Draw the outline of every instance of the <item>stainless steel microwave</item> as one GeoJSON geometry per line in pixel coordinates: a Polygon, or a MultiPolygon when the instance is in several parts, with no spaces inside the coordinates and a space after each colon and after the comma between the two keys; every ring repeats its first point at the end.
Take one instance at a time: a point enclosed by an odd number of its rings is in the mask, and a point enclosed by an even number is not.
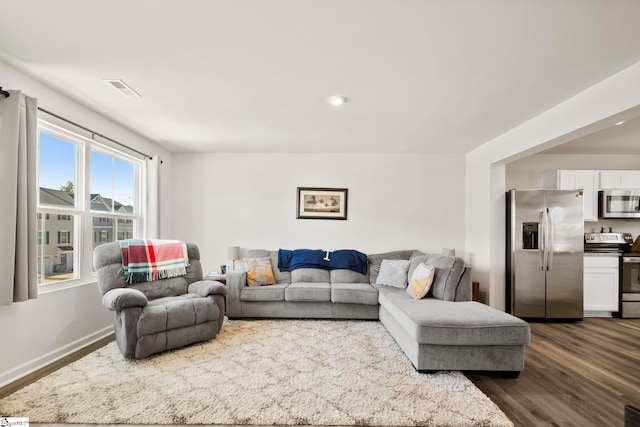
{"type": "Polygon", "coordinates": [[[640,219],[640,189],[636,190],[627,189],[623,190],[605,190],[599,191],[599,218],[635,218],[640,219]]]}

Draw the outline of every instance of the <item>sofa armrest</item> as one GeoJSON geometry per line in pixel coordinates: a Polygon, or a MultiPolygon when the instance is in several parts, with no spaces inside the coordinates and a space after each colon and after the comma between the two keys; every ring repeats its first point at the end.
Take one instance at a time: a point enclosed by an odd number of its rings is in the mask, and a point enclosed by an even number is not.
{"type": "Polygon", "coordinates": [[[243,287],[247,286],[247,278],[245,270],[238,270],[227,273],[227,288],[228,292],[227,297],[227,317],[241,317],[241,307],[240,294],[243,287]]]}
{"type": "Polygon", "coordinates": [[[457,287],[456,288],[455,298],[454,301],[472,301],[472,268],[467,266],[464,270],[457,287]]]}
{"type": "Polygon", "coordinates": [[[102,302],[105,307],[113,311],[120,311],[125,308],[130,307],[143,307],[147,305],[148,301],[147,297],[139,290],[128,288],[118,288],[110,290],[103,295],[102,302]]]}
{"type": "Polygon", "coordinates": [[[197,294],[203,297],[206,297],[210,295],[218,295],[227,296],[227,291],[226,286],[219,282],[210,280],[202,280],[189,284],[188,288],[188,292],[197,294]]]}

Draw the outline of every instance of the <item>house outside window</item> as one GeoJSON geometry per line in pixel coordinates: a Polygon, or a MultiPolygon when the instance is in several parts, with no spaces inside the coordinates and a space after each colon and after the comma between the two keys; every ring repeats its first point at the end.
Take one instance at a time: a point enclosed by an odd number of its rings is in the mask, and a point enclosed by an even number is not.
{"type": "Polygon", "coordinates": [[[98,245],[114,241],[116,236],[137,237],[141,228],[142,216],[140,199],[142,192],[141,176],[144,165],[142,160],[106,146],[68,130],[39,120],[38,179],[38,285],[45,286],[77,282],[84,283],[93,281],[92,252],[98,245]],[[50,232],[55,237],[49,240],[50,232]]]}

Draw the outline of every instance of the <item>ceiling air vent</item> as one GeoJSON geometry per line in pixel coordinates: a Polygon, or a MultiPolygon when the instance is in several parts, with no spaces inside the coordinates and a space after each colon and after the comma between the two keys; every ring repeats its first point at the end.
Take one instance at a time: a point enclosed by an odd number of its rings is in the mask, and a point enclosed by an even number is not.
{"type": "Polygon", "coordinates": [[[127,97],[136,97],[140,98],[142,96],[138,93],[122,80],[120,79],[107,79],[103,80],[123,95],[127,97]]]}

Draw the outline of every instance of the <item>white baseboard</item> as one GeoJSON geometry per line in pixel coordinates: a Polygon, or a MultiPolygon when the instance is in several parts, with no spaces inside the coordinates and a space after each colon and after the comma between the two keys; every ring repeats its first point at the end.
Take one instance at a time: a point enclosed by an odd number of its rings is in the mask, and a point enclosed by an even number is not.
{"type": "Polygon", "coordinates": [[[50,352],[22,364],[6,372],[0,374],[0,388],[12,383],[36,371],[49,365],[54,362],[63,358],[114,333],[114,325],[103,328],[98,331],[68,344],[50,352]]]}

